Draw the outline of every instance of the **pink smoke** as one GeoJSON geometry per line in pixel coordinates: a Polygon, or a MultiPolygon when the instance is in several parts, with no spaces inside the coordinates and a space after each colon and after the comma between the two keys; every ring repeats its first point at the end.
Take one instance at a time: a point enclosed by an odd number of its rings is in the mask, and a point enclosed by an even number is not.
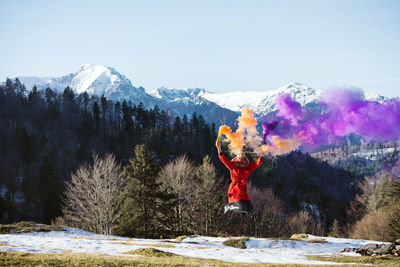
{"type": "Polygon", "coordinates": [[[290,95],[286,93],[279,95],[276,101],[277,111],[278,117],[281,117],[281,136],[291,136],[303,144],[304,150],[311,150],[319,146],[328,144],[350,134],[355,134],[360,136],[367,141],[373,140],[380,141],[386,141],[400,138],[400,103],[399,99],[386,100],[381,103],[376,101],[365,100],[363,92],[361,90],[350,88],[333,88],[326,91],[319,99],[320,113],[313,110],[301,107],[300,103],[293,100],[290,95]]]}

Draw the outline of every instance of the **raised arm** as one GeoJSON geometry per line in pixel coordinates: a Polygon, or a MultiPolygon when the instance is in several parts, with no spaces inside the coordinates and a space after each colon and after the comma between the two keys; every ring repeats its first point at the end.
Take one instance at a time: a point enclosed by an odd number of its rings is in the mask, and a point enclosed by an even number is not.
{"type": "Polygon", "coordinates": [[[262,165],[264,158],[264,152],[261,152],[260,157],[255,161],[251,163],[250,163],[248,167],[250,171],[252,171],[256,169],[257,168],[262,165]]]}
{"type": "Polygon", "coordinates": [[[219,136],[216,141],[216,145],[218,152],[218,156],[222,163],[230,170],[233,168],[233,162],[232,162],[226,158],[227,157],[223,154],[219,140],[219,136]]]}

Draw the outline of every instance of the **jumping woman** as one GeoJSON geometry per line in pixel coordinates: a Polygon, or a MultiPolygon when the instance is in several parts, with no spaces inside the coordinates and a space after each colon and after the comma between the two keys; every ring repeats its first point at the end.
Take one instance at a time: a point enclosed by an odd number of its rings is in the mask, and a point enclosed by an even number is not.
{"type": "Polygon", "coordinates": [[[222,151],[219,139],[219,136],[216,141],[216,146],[218,151],[218,155],[223,164],[229,169],[231,177],[231,181],[228,192],[228,198],[229,204],[225,205],[224,213],[231,211],[236,212],[241,212],[246,213],[252,211],[253,207],[250,201],[249,195],[247,193],[247,187],[246,183],[250,173],[260,166],[263,161],[263,153],[262,151],[260,157],[254,162],[250,163],[243,150],[240,150],[236,157],[231,160],[228,160],[222,151]]]}

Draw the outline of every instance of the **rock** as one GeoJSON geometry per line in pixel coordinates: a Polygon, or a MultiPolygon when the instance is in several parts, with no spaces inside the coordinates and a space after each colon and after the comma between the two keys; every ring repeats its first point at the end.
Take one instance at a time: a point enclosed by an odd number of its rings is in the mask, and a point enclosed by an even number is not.
{"type": "Polygon", "coordinates": [[[400,239],[397,239],[395,242],[396,245],[400,245],[400,239]]]}
{"type": "Polygon", "coordinates": [[[345,252],[356,252],[357,250],[357,248],[345,248],[341,251],[340,252],[340,253],[345,252]]]}
{"type": "Polygon", "coordinates": [[[395,249],[395,244],[391,243],[387,244],[367,244],[363,246],[356,250],[356,252],[364,256],[369,256],[378,255],[391,254],[393,249],[395,249]]]}
{"type": "Polygon", "coordinates": [[[391,252],[393,255],[398,256],[400,255],[400,245],[395,245],[395,246],[391,251],[391,252]]]}

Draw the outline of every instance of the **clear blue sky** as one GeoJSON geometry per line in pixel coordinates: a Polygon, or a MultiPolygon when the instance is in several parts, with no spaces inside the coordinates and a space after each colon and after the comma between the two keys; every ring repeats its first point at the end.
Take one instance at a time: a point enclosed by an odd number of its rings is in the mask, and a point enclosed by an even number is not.
{"type": "Polygon", "coordinates": [[[377,0],[315,1],[300,0],[296,1],[187,1],[70,1],[36,1],[0,0],[0,80],[4,81],[6,77],[25,76],[58,76],[77,71],[82,64],[89,63],[109,65],[129,78],[135,86],[144,86],[148,91],[162,86],[179,88],[190,87],[199,87],[216,92],[225,92],[239,90],[271,90],[292,81],[301,82],[318,89],[325,89],[331,86],[354,85],[362,88],[366,91],[391,96],[400,96],[400,1],[377,0]]]}

